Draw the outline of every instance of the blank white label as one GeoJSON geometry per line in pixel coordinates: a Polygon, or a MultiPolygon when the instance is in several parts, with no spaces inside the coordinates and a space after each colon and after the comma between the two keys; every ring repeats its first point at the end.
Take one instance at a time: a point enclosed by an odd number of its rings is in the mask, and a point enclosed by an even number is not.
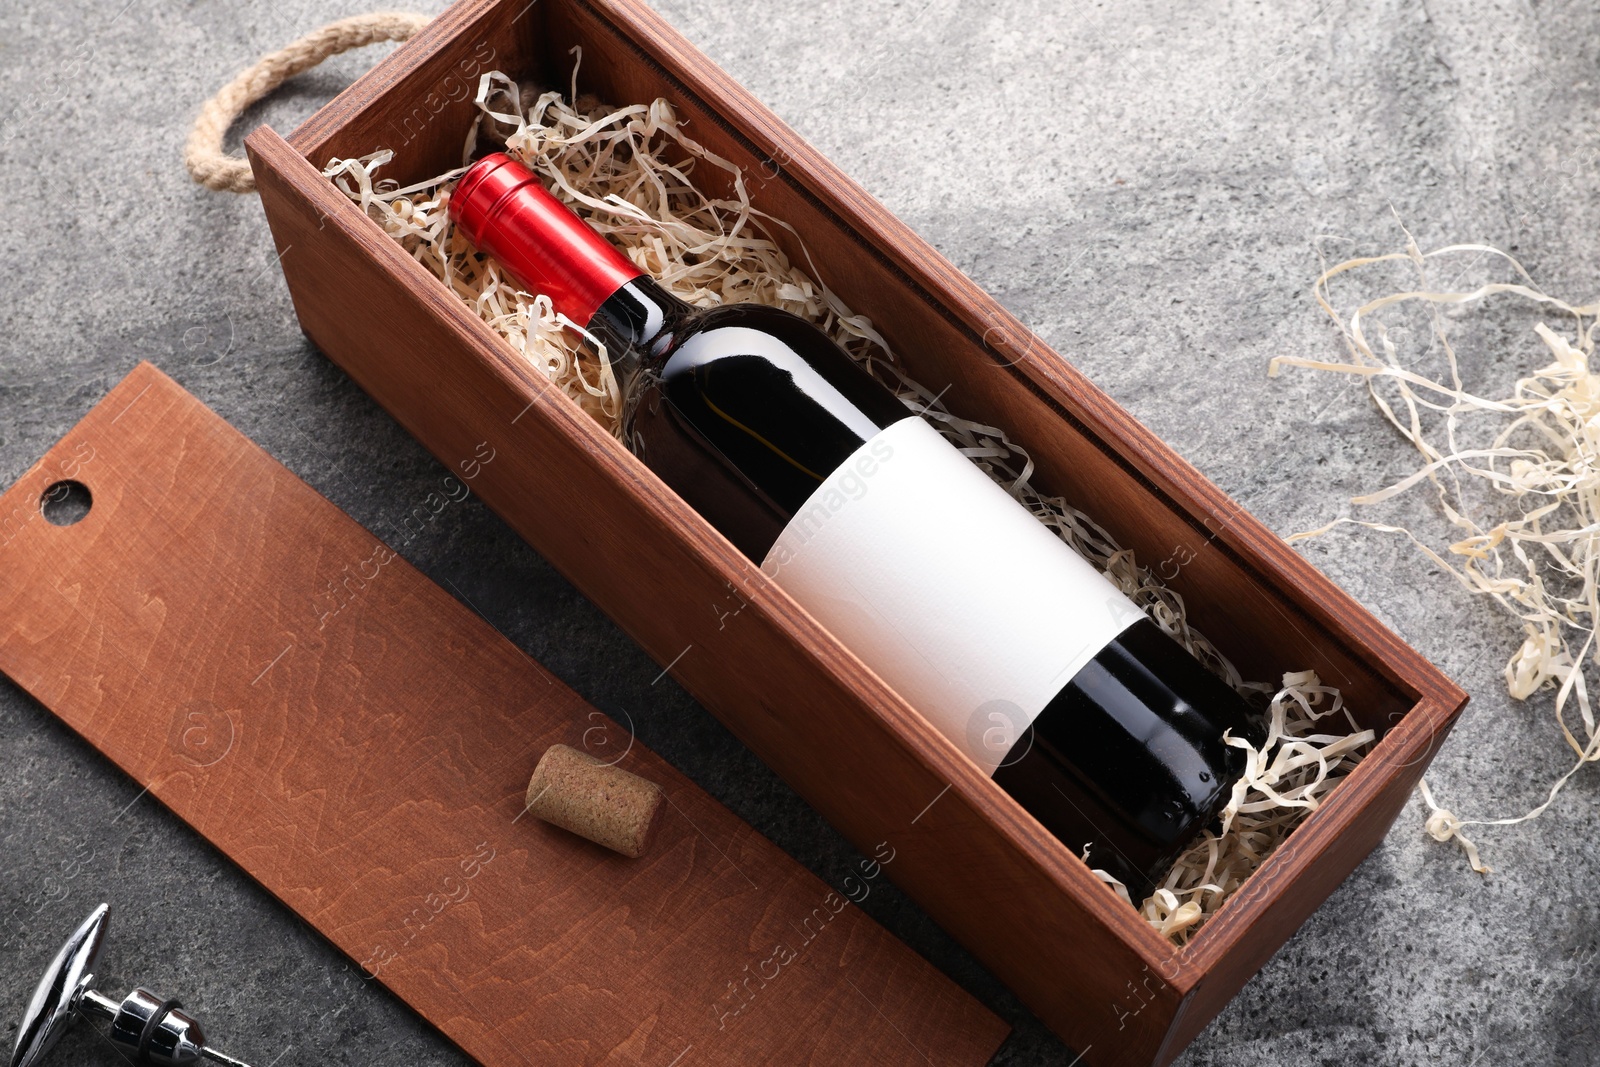
{"type": "Polygon", "coordinates": [[[992,774],[1023,730],[1085,664],[1143,613],[1099,571],[1068,547],[921,418],[913,415],[876,434],[825,480],[787,526],[762,563],[763,570],[969,757],[992,774]]]}

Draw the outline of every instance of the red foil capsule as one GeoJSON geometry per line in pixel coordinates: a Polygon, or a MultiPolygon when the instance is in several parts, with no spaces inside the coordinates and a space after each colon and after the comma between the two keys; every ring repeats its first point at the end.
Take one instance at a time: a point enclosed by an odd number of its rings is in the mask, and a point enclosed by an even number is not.
{"type": "Polygon", "coordinates": [[[522,164],[503,153],[493,153],[478,161],[461,177],[448,204],[448,214],[472,245],[495,258],[515,281],[530,292],[547,294],[557,311],[586,326],[600,306],[623,285],[644,273],[544,188],[538,178],[522,164]]]}

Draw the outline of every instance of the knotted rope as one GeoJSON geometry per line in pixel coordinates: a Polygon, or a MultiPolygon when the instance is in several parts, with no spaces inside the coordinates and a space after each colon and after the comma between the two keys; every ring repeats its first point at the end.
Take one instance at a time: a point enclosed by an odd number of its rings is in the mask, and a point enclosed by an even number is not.
{"type": "Polygon", "coordinates": [[[256,185],[247,159],[223,154],[223,136],[246,108],[256,103],[292,77],[348,50],[386,41],[406,42],[431,21],[428,15],[384,12],[354,16],[329,24],[264,57],[237,76],[203,106],[184,148],[184,163],[195,181],[215,191],[254,192],[256,185]]]}

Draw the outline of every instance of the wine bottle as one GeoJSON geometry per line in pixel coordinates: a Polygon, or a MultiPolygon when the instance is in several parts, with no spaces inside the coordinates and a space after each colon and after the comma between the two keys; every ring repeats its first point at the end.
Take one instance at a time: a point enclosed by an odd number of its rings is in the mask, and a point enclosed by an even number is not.
{"type": "Polygon", "coordinates": [[[451,194],[448,212],[461,233],[527,290],[548,295],[554,307],[603,344],[626,394],[625,441],[649,467],[1064,843],[1143,894],[1223,807],[1244,764],[1240,750],[1224,743],[1224,732],[1256,737],[1250,709],[1235,691],[1203,667],[1114,586],[812,324],[781,310],[751,303],[697,309],[666,292],[548,192],[525,166],[499,152],[474,163],[451,194]]]}

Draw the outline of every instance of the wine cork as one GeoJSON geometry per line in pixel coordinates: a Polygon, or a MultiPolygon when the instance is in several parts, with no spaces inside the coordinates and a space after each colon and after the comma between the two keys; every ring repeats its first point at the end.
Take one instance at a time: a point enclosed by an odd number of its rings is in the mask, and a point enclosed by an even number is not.
{"type": "Polygon", "coordinates": [[[647,850],[666,798],[659,785],[563,744],[549,746],[537,765],[529,783],[526,802],[529,814],[579,835],[626,856],[636,859],[647,850]]]}

